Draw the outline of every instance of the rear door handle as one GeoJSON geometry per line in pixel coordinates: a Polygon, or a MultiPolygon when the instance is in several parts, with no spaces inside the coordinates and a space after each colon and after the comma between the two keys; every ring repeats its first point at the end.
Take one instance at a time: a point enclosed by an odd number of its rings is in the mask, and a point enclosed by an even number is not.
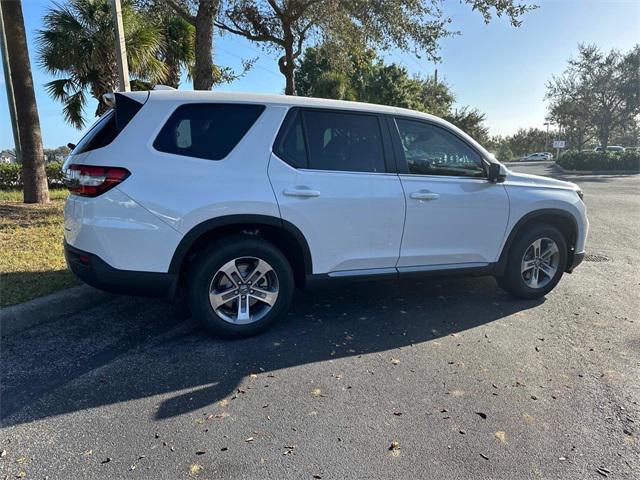
{"type": "Polygon", "coordinates": [[[418,200],[434,200],[439,199],[440,195],[436,193],[419,191],[420,192],[415,192],[410,194],[410,198],[418,200]]]}
{"type": "Polygon", "coordinates": [[[321,192],[317,190],[305,189],[299,188],[301,189],[285,189],[282,193],[286,196],[301,197],[306,198],[319,197],[321,192]]]}

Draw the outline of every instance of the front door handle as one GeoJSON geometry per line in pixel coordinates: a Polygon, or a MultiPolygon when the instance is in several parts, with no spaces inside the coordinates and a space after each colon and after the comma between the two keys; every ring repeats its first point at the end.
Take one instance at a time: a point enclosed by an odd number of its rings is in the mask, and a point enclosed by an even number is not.
{"type": "Polygon", "coordinates": [[[410,198],[418,200],[434,200],[439,199],[440,195],[436,193],[419,191],[420,192],[417,192],[411,193],[410,198]]]}
{"type": "Polygon", "coordinates": [[[286,189],[282,192],[286,196],[301,197],[306,198],[319,197],[321,191],[308,189],[297,188],[295,189],[286,189]]]}

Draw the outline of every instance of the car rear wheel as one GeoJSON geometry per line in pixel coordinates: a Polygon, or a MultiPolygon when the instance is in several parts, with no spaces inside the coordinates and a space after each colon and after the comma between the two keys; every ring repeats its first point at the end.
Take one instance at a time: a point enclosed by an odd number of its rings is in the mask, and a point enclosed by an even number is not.
{"type": "Polygon", "coordinates": [[[566,242],[562,234],[554,227],[547,225],[539,225],[519,235],[511,246],[504,275],[497,278],[499,285],[516,297],[528,299],[540,298],[550,292],[557,284],[561,278],[567,264],[567,249],[566,242]]]}
{"type": "Polygon", "coordinates": [[[207,330],[217,335],[232,338],[252,336],[264,330],[286,312],[292,299],[294,287],[293,274],[288,261],[278,249],[268,242],[263,240],[240,236],[225,238],[210,247],[195,259],[195,265],[190,272],[188,282],[188,303],[193,314],[204,326],[207,330]]]}

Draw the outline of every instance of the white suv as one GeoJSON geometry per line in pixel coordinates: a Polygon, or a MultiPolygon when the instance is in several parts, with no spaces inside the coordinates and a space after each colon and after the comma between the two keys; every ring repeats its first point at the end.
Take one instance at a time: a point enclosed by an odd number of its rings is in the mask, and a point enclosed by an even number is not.
{"type": "Polygon", "coordinates": [[[295,287],[307,287],[320,282],[368,278],[391,279],[418,274],[455,273],[494,275],[502,287],[520,298],[538,298],[552,290],[565,272],[570,272],[582,261],[588,225],[581,191],[572,183],[511,172],[461,130],[434,116],[399,108],[310,98],[160,90],[117,94],[111,98],[113,106],[75,147],[64,166],[70,193],[65,209],[65,251],[70,270],[87,283],[104,290],[174,297],[178,288],[185,286],[191,312],[210,330],[220,335],[239,337],[258,333],[287,311],[295,287]]]}

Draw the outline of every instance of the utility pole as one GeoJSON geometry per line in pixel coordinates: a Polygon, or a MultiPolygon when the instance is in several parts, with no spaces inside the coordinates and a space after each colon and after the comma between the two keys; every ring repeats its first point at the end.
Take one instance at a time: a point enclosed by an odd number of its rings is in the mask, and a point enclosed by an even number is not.
{"type": "Polygon", "coordinates": [[[13,86],[13,83],[11,77],[11,69],[9,63],[7,44],[4,26],[4,19],[1,6],[0,4],[0,49],[1,51],[7,97],[10,119],[12,127],[14,142],[17,163],[21,163],[21,155],[18,126],[16,118],[17,116],[13,86]]]}
{"type": "Polygon", "coordinates": [[[113,15],[114,17],[115,38],[116,58],[119,80],[119,91],[130,91],[129,73],[123,24],[122,20],[121,1],[119,0],[112,0],[113,15]]]}
{"type": "Polygon", "coordinates": [[[549,122],[545,122],[544,124],[546,127],[546,135],[545,146],[545,150],[547,150],[549,146],[549,127],[551,123],[549,122]]]}

